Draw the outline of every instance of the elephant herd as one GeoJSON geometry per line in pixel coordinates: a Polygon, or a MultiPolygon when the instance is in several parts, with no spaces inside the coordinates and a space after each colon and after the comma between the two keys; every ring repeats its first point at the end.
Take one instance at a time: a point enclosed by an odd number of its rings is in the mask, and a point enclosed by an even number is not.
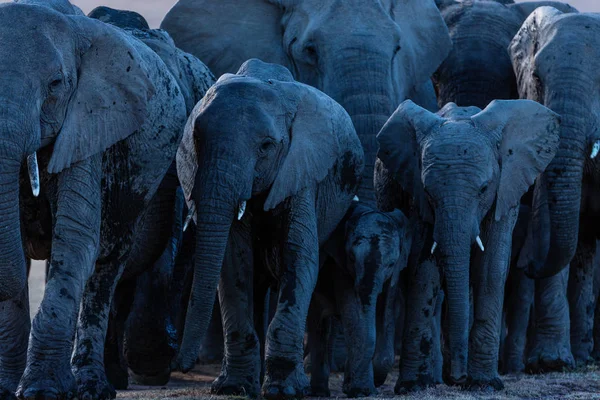
{"type": "Polygon", "coordinates": [[[156,30],[140,14],[100,6],[87,15],[67,0],[15,0],[0,7],[0,399],[112,399],[131,382],[164,386],[173,371],[189,372],[208,350],[222,363],[222,371],[212,385],[212,393],[281,399],[330,395],[329,374],[335,370],[344,371],[343,391],[349,398],[375,395],[399,357],[398,395],[442,383],[478,390],[502,390],[501,373],[558,371],[600,360],[600,267],[595,252],[600,223],[600,58],[600,18],[556,1],[465,0],[179,0],[156,30]],[[47,260],[46,287],[41,306],[30,323],[27,277],[31,260],[47,260]]]}

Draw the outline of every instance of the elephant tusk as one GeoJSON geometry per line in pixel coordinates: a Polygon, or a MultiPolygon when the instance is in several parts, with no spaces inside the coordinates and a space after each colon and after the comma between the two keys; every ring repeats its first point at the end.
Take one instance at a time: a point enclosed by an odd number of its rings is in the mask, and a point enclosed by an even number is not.
{"type": "Polygon", "coordinates": [[[476,241],[478,245],[482,252],[484,252],[484,250],[485,250],[482,242],[480,237],[478,235],[476,238],[476,241]]]}
{"type": "Polygon", "coordinates": [[[37,158],[37,154],[38,153],[34,152],[27,157],[28,172],[31,186],[33,195],[38,198],[40,191],[40,184],[39,171],[37,158]]]}
{"type": "Polygon", "coordinates": [[[590,158],[593,159],[600,153],[600,140],[598,140],[594,143],[590,158]]]}
{"type": "Polygon", "coordinates": [[[354,196],[353,201],[358,202],[359,202],[359,197],[358,196],[354,196]]]}
{"type": "Polygon", "coordinates": [[[431,249],[431,254],[433,255],[437,247],[437,242],[434,241],[434,242],[431,249]]]}
{"type": "Polygon", "coordinates": [[[246,201],[244,201],[240,203],[238,213],[237,219],[240,220],[241,220],[244,215],[246,208],[246,201]]]}
{"type": "Polygon", "coordinates": [[[189,210],[184,223],[183,229],[184,233],[187,229],[190,223],[191,222],[196,211],[196,207],[195,202],[189,210]]]}

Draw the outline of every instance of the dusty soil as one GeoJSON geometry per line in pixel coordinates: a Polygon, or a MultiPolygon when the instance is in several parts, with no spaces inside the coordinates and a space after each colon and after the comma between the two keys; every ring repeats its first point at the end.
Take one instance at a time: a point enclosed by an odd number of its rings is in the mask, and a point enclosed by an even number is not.
{"type": "MultiPolygon", "coordinates": [[[[513,376],[503,377],[507,388],[499,393],[468,392],[442,385],[422,392],[407,396],[395,397],[397,399],[431,400],[451,399],[456,400],[487,400],[532,399],[556,400],[569,399],[576,400],[600,399],[600,372],[595,368],[588,368],[587,370],[574,373],[556,373],[537,376],[513,376]]],[[[119,392],[118,399],[128,400],[151,399],[166,399],[189,400],[195,399],[214,400],[221,397],[211,395],[209,391],[210,383],[221,368],[217,365],[198,366],[193,372],[186,375],[177,373],[167,387],[155,388],[139,386],[132,386],[131,390],[119,392]]],[[[394,397],[393,389],[397,373],[386,382],[376,399],[384,399],[394,397]]],[[[332,378],[331,387],[333,397],[345,397],[341,390],[342,376],[337,374],[332,378]]],[[[238,400],[240,397],[231,397],[230,400],[238,400]]]]}

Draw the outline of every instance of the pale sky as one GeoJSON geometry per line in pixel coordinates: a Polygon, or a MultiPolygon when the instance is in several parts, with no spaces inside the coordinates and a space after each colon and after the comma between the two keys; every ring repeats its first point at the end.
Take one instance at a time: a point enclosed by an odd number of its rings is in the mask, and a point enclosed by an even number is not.
{"type": "MultiPolygon", "coordinates": [[[[151,27],[158,27],[167,12],[176,2],[176,0],[70,0],[81,8],[87,13],[97,6],[102,5],[108,6],[114,8],[134,10],[142,14],[148,21],[151,27]]],[[[583,12],[600,12],[600,0],[572,0],[567,2],[578,9],[583,12]]],[[[0,0],[0,2],[5,2],[10,0],[0,0]]],[[[523,2],[523,0],[516,0],[519,2],[523,2]]],[[[243,2],[248,0],[239,0],[243,2]]]]}
{"type": "MultiPolygon", "coordinates": [[[[129,9],[139,12],[148,20],[151,27],[158,27],[164,16],[168,11],[176,2],[176,0],[71,0],[76,4],[82,8],[86,13],[90,11],[98,5],[104,5],[115,8],[129,9]]],[[[567,1],[563,0],[583,12],[600,12],[600,0],[575,0],[567,1]]],[[[516,0],[521,3],[524,0],[516,0]]],[[[243,2],[248,0],[239,0],[243,2]]]]}

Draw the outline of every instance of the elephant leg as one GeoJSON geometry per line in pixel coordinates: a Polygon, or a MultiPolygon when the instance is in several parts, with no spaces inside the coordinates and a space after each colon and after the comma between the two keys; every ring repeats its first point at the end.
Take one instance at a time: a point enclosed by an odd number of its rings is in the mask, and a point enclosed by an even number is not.
{"type": "Polygon", "coordinates": [[[74,396],[76,389],[76,382],[72,372],[70,363],[78,315],[86,281],[93,272],[99,247],[101,214],[101,155],[97,155],[72,166],[53,178],[49,185],[49,192],[54,197],[53,212],[55,217],[49,273],[43,300],[32,324],[26,368],[19,385],[18,396],[25,399],[53,399],[74,396]]]}
{"type": "Polygon", "coordinates": [[[231,229],[218,290],[220,307],[225,341],[225,354],[220,375],[212,384],[212,393],[224,395],[244,395],[255,397],[258,393],[260,386],[260,346],[258,337],[254,327],[253,282],[254,269],[250,233],[250,227],[241,222],[233,225],[231,229]]]}
{"type": "Polygon", "coordinates": [[[600,241],[596,240],[596,250],[594,260],[594,297],[596,301],[594,316],[593,340],[594,346],[592,355],[597,364],[600,359],[600,301],[597,300],[600,298],[600,241]]]}
{"type": "Polygon", "coordinates": [[[16,298],[2,302],[0,302],[0,321],[2,321],[0,329],[0,399],[7,400],[12,399],[16,399],[15,394],[20,379],[25,369],[27,357],[27,348],[31,325],[29,311],[28,287],[26,285],[20,295],[16,298]]]}
{"type": "Polygon", "coordinates": [[[529,373],[540,373],[556,371],[561,371],[565,368],[572,368],[574,364],[570,343],[570,330],[569,307],[566,295],[569,272],[569,268],[565,268],[561,273],[549,278],[535,280],[534,315],[533,338],[526,359],[527,360],[525,370],[529,373]]]}
{"type": "MultiPolygon", "coordinates": [[[[367,397],[377,393],[374,383],[373,360],[376,342],[376,318],[377,298],[381,287],[377,285],[371,285],[368,297],[358,294],[353,281],[349,275],[341,274],[333,280],[336,297],[336,301],[341,315],[344,328],[346,345],[348,354],[344,373],[343,392],[349,397],[367,397]]],[[[368,288],[361,287],[360,292],[368,288]]]]}
{"type": "Polygon", "coordinates": [[[222,361],[224,353],[224,345],[222,320],[219,302],[217,297],[214,303],[212,316],[203,342],[200,350],[199,357],[200,363],[205,364],[210,364],[219,363],[222,361]]]}
{"type": "Polygon", "coordinates": [[[397,303],[396,305],[398,285],[392,286],[389,281],[384,287],[383,291],[379,297],[376,312],[376,342],[375,353],[373,359],[373,366],[374,382],[376,387],[382,386],[385,382],[390,371],[392,370],[395,359],[394,341],[395,337],[397,313],[396,311],[397,303]]]}
{"type": "Polygon", "coordinates": [[[330,352],[331,352],[330,363],[331,372],[344,372],[347,356],[347,351],[344,333],[344,329],[342,321],[337,316],[333,316],[331,323],[332,324],[331,328],[330,343],[331,341],[330,352]]]}
{"type": "Polygon", "coordinates": [[[473,292],[473,322],[470,333],[469,342],[469,359],[468,364],[469,380],[468,385],[473,388],[482,389],[502,390],[504,386],[498,374],[498,368],[504,296],[504,291],[510,263],[512,233],[519,213],[515,210],[499,221],[490,223],[487,227],[485,234],[488,247],[487,251],[476,253],[473,257],[471,276],[473,292]]]}
{"type": "Polygon", "coordinates": [[[572,353],[577,366],[584,366],[592,361],[591,355],[593,348],[593,330],[595,303],[593,282],[594,274],[594,259],[596,248],[596,243],[595,236],[580,233],[577,251],[570,265],[570,269],[568,285],[568,297],[570,309],[570,337],[572,353]]]}
{"type": "Polygon", "coordinates": [[[116,290],[113,302],[114,303],[108,325],[104,353],[104,363],[106,376],[111,384],[118,390],[123,390],[127,389],[129,381],[128,366],[125,358],[123,345],[124,339],[125,326],[133,301],[133,296],[135,292],[135,281],[127,281],[119,284],[116,290]]]}
{"type": "Polygon", "coordinates": [[[260,379],[259,382],[263,381],[265,372],[264,353],[266,334],[270,320],[270,303],[271,295],[270,281],[266,278],[266,274],[262,274],[254,273],[254,325],[259,342],[261,365],[260,379]]]}
{"type": "Polygon", "coordinates": [[[307,320],[308,340],[307,346],[309,351],[311,379],[310,383],[311,387],[311,396],[318,397],[330,397],[329,385],[330,365],[330,338],[332,327],[332,316],[323,317],[322,312],[322,308],[313,296],[310,307],[309,315],[307,320]]]}
{"type": "Polygon", "coordinates": [[[307,316],[310,302],[316,284],[319,271],[319,240],[314,196],[307,191],[291,199],[290,210],[284,217],[288,230],[284,236],[281,257],[281,268],[280,287],[276,313],[268,329],[265,353],[266,372],[261,394],[267,398],[295,398],[304,396],[309,390],[309,382],[303,368],[303,342],[307,316]]]}
{"type": "Polygon", "coordinates": [[[400,374],[395,387],[395,394],[403,394],[410,391],[415,391],[424,389],[435,384],[433,364],[434,338],[433,339],[432,320],[440,289],[439,276],[439,270],[432,258],[425,257],[418,265],[410,267],[407,275],[411,277],[411,281],[407,283],[408,289],[404,333],[402,348],[402,355],[400,363],[400,374]]]}
{"type": "Polygon", "coordinates": [[[444,291],[439,290],[436,301],[434,316],[432,323],[433,345],[433,371],[434,381],[437,385],[443,383],[443,379],[442,375],[443,371],[442,338],[442,308],[444,300],[444,291]]]}
{"type": "Polygon", "coordinates": [[[527,333],[533,302],[535,284],[534,280],[527,277],[522,269],[512,268],[509,274],[509,281],[508,285],[511,289],[509,294],[505,296],[505,311],[507,335],[505,339],[503,367],[503,373],[519,373],[523,372],[525,367],[524,360],[526,350],[527,338],[527,333]]]}
{"type": "MultiPolygon", "coordinates": [[[[82,308],[77,327],[77,337],[75,350],[73,356],[72,363],[78,387],[78,398],[107,399],[112,399],[116,397],[116,392],[114,386],[110,384],[105,372],[104,357],[104,346],[106,339],[111,303],[116,287],[125,267],[125,263],[118,257],[114,256],[97,263],[95,272],[87,283],[85,294],[82,303],[82,308]]],[[[122,245],[126,248],[130,248],[131,240],[123,239],[122,245]]],[[[128,252],[126,250],[124,259],[127,259],[128,252]]]]}

